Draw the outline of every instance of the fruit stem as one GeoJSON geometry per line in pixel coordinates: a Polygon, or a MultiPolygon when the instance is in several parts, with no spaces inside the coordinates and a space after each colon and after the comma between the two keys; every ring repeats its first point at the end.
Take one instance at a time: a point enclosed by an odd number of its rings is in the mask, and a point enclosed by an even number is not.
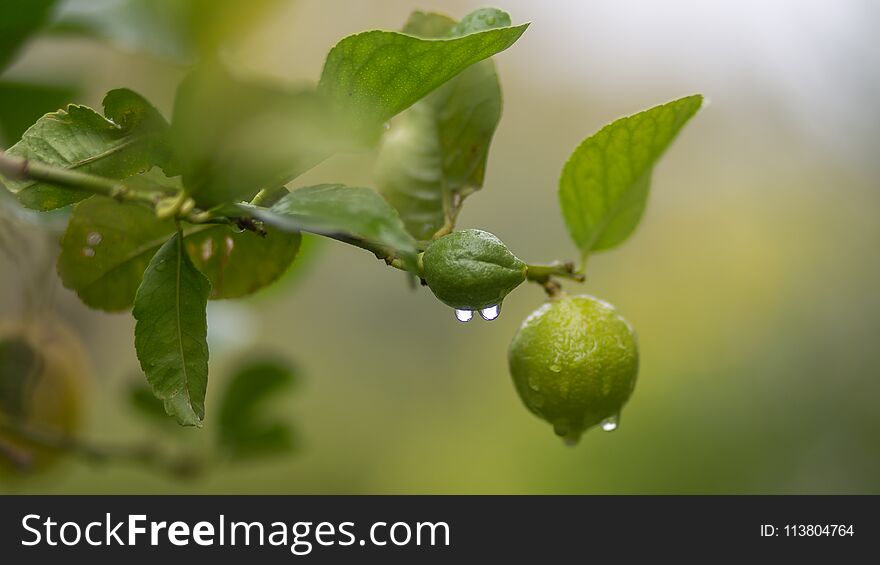
{"type": "Polygon", "coordinates": [[[581,283],[587,279],[584,274],[575,271],[575,267],[573,261],[556,261],[549,264],[540,265],[527,265],[527,280],[541,284],[545,283],[552,277],[559,277],[575,281],[581,283]]]}

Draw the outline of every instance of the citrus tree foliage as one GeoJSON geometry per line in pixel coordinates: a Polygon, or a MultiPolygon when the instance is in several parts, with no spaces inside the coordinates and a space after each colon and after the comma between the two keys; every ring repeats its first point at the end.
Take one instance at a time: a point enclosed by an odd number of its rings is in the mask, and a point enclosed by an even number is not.
{"type": "MultiPolygon", "coordinates": [[[[458,20],[436,13],[414,12],[400,31],[366,31],[342,39],[329,52],[315,86],[297,87],[253,78],[227,67],[216,49],[230,21],[245,17],[241,2],[149,2],[130,0],[118,4],[120,14],[142,14],[140,36],[125,26],[107,26],[101,14],[85,16],[72,7],[55,24],[66,31],[170,47],[169,57],[194,63],[178,88],[171,116],[163,116],[141,95],[124,87],[108,92],[100,110],[72,103],[36,119],[0,157],[3,183],[22,206],[40,211],[72,206],[58,261],[60,279],[90,307],[108,311],[131,310],[136,321],[134,345],[153,398],[139,391],[134,404],[155,414],[155,400],[182,425],[200,426],[204,418],[209,362],[206,309],[208,300],[245,297],[276,281],[297,258],[303,231],[361,247],[423,282],[465,322],[476,309],[493,320],[505,295],[526,280],[543,285],[552,298],[558,294],[557,278],[583,280],[583,271],[568,261],[533,266],[520,261],[495,236],[479,230],[453,231],[464,199],[484,187],[491,141],[502,113],[501,82],[492,57],[510,48],[528,28],[499,9],[482,8],[458,20]],[[335,153],[379,147],[374,188],[337,185],[296,186],[297,177],[335,153]],[[185,43],[170,32],[204,17],[208,23],[185,43]]],[[[583,257],[619,245],[633,232],[645,208],[653,166],[703,101],[695,94],[619,120],[581,142],[565,165],[558,187],[562,216],[583,257]]],[[[293,443],[287,431],[257,418],[256,401],[291,380],[286,372],[267,370],[234,381],[220,411],[222,445],[234,452],[293,443]],[[230,415],[243,410],[255,415],[246,425],[230,415]]],[[[54,3],[32,1],[14,15],[23,22],[0,41],[0,65],[9,59],[31,30],[44,25],[54,3]]],[[[244,12],[255,17],[274,2],[262,0],[244,12]]]]}

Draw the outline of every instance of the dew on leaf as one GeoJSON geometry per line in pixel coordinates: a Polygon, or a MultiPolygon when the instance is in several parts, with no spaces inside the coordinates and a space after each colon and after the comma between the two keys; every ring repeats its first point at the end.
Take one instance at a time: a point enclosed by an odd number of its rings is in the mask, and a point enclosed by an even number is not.
{"type": "Polygon", "coordinates": [[[82,254],[86,257],[94,257],[95,253],[94,249],[90,247],[84,247],[82,250],[82,254]]]}
{"type": "Polygon", "coordinates": [[[91,246],[95,246],[101,243],[103,237],[100,233],[96,232],[90,232],[87,236],[86,240],[87,244],[91,246]]]}
{"type": "Polygon", "coordinates": [[[455,315],[458,321],[464,323],[468,322],[472,319],[473,315],[473,311],[469,310],[461,309],[455,309],[455,315]]]}

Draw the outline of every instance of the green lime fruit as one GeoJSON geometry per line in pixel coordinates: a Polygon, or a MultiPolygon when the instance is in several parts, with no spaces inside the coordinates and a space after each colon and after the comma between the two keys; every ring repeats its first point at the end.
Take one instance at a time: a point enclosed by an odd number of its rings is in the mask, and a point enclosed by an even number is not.
{"type": "Polygon", "coordinates": [[[635,385],[638,369],[638,347],[632,327],[610,304],[588,295],[560,298],[547,302],[526,318],[514,337],[508,352],[509,369],[518,393],[529,410],[553,425],[554,431],[568,443],[576,443],[584,431],[598,424],[607,432],[617,428],[620,411],[629,398],[635,385]]]}
{"type": "Polygon", "coordinates": [[[26,324],[0,325],[0,425],[0,477],[4,478],[30,474],[47,469],[58,460],[59,451],[50,447],[44,442],[34,441],[17,429],[61,441],[80,430],[86,390],[91,372],[86,352],[77,335],[58,320],[31,321],[26,324]]]}
{"type": "Polygon", "coordinates": [[[486,319],[494,319],[505,296],[526,279],[527,265],[519,259],[493,234],[478,229],[468,229],[451,233],[431,243],[423,255],[422,262],[424,278],[431,290],[439,300],[461,312],[480,310],[486,319]]]}

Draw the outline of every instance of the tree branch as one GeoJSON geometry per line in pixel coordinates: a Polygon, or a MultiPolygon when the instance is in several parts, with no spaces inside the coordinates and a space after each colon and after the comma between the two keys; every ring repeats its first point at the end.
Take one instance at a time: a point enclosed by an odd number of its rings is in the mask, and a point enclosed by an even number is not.
{"type": "MultiPolygon", "coordinates": [[[[151,443],[118,445],[112,446],[89,443],[69,435],[41,430],[15,423],[0,421],[0,432],[52,450],[63,452],[80,457],[94,464],[100,464],[115,461],[128,462],[151,467],[179,478],[191,477],[204,471],[207,467],[203,461],[193,456],[186,455],[170,456],[151,443]]],[[[0,449],[0,454],[9,458],[23,471],[27,471],[33,462],[25,450],[12,450],[10,445],[5,449],[0,449]]]]}
{"type": "Polygon", "coordinates": [[[155,206],[164,195],[160,192],[150,192],[134,189],[118,181],[74,170],[57,167],[11,155],[0,150],[0,174],[12,180],[32,180],[51,184],[110,197],[120,201],[136,201],[155,206]]]}

